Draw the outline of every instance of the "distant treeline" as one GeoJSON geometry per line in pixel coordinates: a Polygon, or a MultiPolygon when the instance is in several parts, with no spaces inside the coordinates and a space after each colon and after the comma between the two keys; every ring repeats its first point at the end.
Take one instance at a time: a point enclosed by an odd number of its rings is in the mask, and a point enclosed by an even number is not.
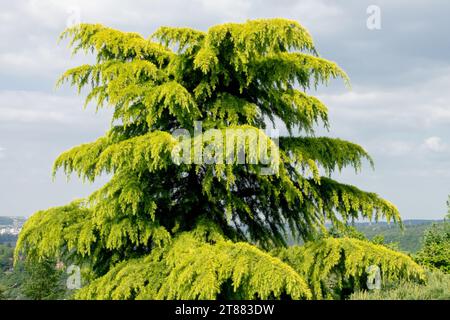
{"type": "Polygon", "coordinates": [[[6,234],[1,234],[0,237],[0,244],[4,244],[8,243],[15,244],[17,240],[18,235],[6,234]]]}
{"type": "Polygon", "coordinates": [[[17,221],[22,224],[26,219],[25,217],[10,217],[0,216],[0,225],[6,226],[13,225],[15,221],[17,221]]]}
{"type": "MultiPolygon", "coordinates": [[[[384,237],[384,244],[396,244],[397,249],[404,252],[415,253],[422,247],[423,237],[426,230],[434,223],[442,223],[444,220],[403,220],[403,231],[398,224],[382,222],[373,223],[365,222],[356,222],[352,224],[359,232],[363,233],[367,239],[371,240],[375,237],[384,237]]],[[[289,237],[288,245],[301,244],[303,243],[296,241],[289,237]]]]}
{"type": "Polygon", "coordinates": [[[393,243],[397,243],[399,249],[406,252],[415,253],[422,247],[422,243],[425,230],[429,228],[434,223],[441,223],[444,221],[434,220],[405,220],[403,230],[401,230],[400,226],[394,223],[388,224],[386,222],[372,223],[356,223],[355,227],[361,232],[371,241],[376,236],[383,236],[385,244],[393,243]]]}

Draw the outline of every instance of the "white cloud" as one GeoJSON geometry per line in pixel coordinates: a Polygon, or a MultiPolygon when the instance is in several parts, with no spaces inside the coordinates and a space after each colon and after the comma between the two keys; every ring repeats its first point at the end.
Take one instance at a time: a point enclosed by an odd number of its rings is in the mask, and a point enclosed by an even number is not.
{"type": "Polygon", "coordinates": [[[367,146],[369,153],[373,153],[390,157],[402,157],[406,156],[410,161],[414,158],[421,159],[422,162],[427,159],[432,160],[432,159],[436,160],[437,158],[431,155],[430,152],[438,154],[443,153],[449,150],[448,145],[442,141],[440,137],[435,136],[425,139],[422,143],[414,141],[413,139],[407,140],[393,140],[388,137],[367,142],[367,146]]]}
{"type": "Polygon", "coordinates": [[[245,0],[196,0],[191,2],[179,0],[170,1],[164,0],[149,1],[145,0],[138,0],[129,5],[117,0],[108,1],[72,0],[67,1],[47,0],[26,0],[18,2],[5,3],[0,14],[0,36],[3,40],[0,44],[0,76],[24,76],[37,75],[55,78],[70,66],[69,53],[64,44],[57,46],[56,41],[58,36],[74,18],[74,14],[79,14],[80,22],[100,23],[123,30],[141,32],[146,38],[161,25],[189,26],[194,28],[205,29],[214,24],[231,21],[238,22],[253,18],[281,16],[298,20],[308,26],[314,27],[314,33],[335,31],[343,24],[331,19],[342,15],[343,9],[323,1],[303,0],[305,1],[283,0],[275,5],[272,1],[260,0],[249,1],[245,0]]]}
{"type": "Polygon", "coordinates": [[[0,159],[4,158],[5,156],[4,151],[6,150],[4,148],[0,147],[0,159]]]}
{"type": "Polygon", "coordinates": [[[379,140],[379,141],[375,143],[371,143],[369,147],[371,152],[382,154],[389,156],[396,157],[408,155],[415,151],[416,147],[414,143],[410,141],[400,141],[402,140],[396,141],[389,140],[387,141],[383,140],[379,140]]]}
{"type": "Polygon", "coordinates": [[[73,63],[69,57],[68,52],[63,48],[55,46],[43,46],[30,41],[29,45],[31,45],[35,48],[31,51],[27,49],[0,53],[0,74],[6,77],[15,76],[30,77],[32,76],[42,78],[46,77],[56,82],[57,79],[65,70],[70,68],[73,63]],[[68,57],[64,57],[66,53],[68,57]]]}
{"type": "Polygon", "coordinates": [[[217,0],[213,1],[207,0],[198,0],[203,9],[208,12],[219,14],[228,18],[238,19],[242,19],[246,16],[248,11],[251,7],[251,3],[249,1],[241,0],[232,1],[224,0],[217,0]]]}
{"type": "MultiPolygon", "coordinates": [[[[266,17],[283,17],[297,20],[309,29],[324,57],[337,61],[347,70],[353,81],[354,91],[320,95],[330,110],[331,134],[353,141],[363,146],[374,156],[379,177],[379,189],[373,191],[382,192],[395,184],[394,195],[398,194],[397,189],[421,190],[423,179],[414,179],[418,182],[404,183],[402,179],[389,179],[387,170],[402,172],[409,170],[407,177],[416,177],[421,173],[435,177],[433,184],[448,184],[448,153],[450,149],[440,137],[448,137],[450,125],[450,69],[448,69],[447,42],[443,41],[448,24],[442,2],[441,9],[431,13],[432,5],[415,3],[400,0],[396,2],[381,0],[380,6],[389,19],[384,20],[381,33],[368,31],[366,27],[366,6],[372,3],[358,0],[337,4],[327,0],[228,0],[211,1],[207,0],[137,0],[127,3],[116,0],[66,0],[24,0],[20,1],[3,1],[0,16],[0,134],[4,149],[0,150],[0,157],[4,156],[0,173],[20,172],[29,167],[47,177],[47,168],[43,163],[50,165],[49,154],[83,140],[93,140],[109,123],[109,117],[95,116],[91,107],[86,111],[80,110],[83,102],[72,90],[68,97],[51,91],[55,80],[66,68],[91,61],[81,56],[72,61],[65,42],[57,46],[56,39],[73,15],[71,8],[79,8],[81,22],[101,23],[122,30],[139,32],[148,37],[159,25],[187,26],[204,30],[214,24],[266,17]],[[25,162],[14,161],[14,154],[23,154],[17,150],[29,150],[30,138],[38,151],[25,162]],[[412,43],[408,37],[412,29],[417,41],[412,43]],[[10,163],[11,170],[6,170],[5,163],[10,163]],[[421,47],[414,47],[415,42],[423,43],[421,47]],[[26,90],[46,90],[46,93],[26,90]],[[43,149],[42,144],[47,144],[49,149],[43,149]],[[393,24],[388,21],[402,22],[393,24]]],[[[17,189],[11,189],[9,180],[4,178],[0,190],[10,192],[11,204],[5,206],[15,213],[24,212],[18,208],[22,203],[15,198],[26,184],[15,178],[17,189]]],[[[414,193],[403,192],[405,211],[418,213],[414,193]]],[[[426,203],[428,212],[435,211],[437,189],[430,188],[426,203]]],[[[52,192],[40,187],[34,179],[29,185],[46,193],[38,198],[49,202],[52,192]]],[[[367,185],[368,191],[377,185],[371,183],[367,185]]]]}
{"type": "Polygon", "coordinates": [[[74,94],[70,96],[61,96],[55,93],[47,93],[32,91],[0,91],[0,123],[6,123],[10,125],[29,124],[33,123],[40,124],[48,124],[50,123],[68,125],[91,125],[97,123],[97,125],[99,120],[92,108],[82,111],[83,100],[74,94]]]}
{"type": "Polygon", "coordinates": [[[69,105],[76,106],[73,104],[74,98],[65,98],[39,92],[19,91],[2,91],[0,94],[0,122],[7,123],[34,123],[57,122],[66,122],[70,121],[70,110],[69,105]]]}
{"type": "Polygon", "coordinates": [[[436,136],[435,136],[425,139],[423,146],[427,149],[431,151],[439,153],[447,150],[448,146],[447,144],[443,142],[441,138],[436,136]]]}
{"type": "Polygon", "coordinates": [[[400,87],[383,90],[377,90],[361,87],[357,87],[351,91],[345,91],[340,93],[324,94],[318,96],[329,106],[332,117],[331,121],[333,126],[333,118],[339,121],[343,121],[355,123],[360,122],[366,123],[369,126],[394,128],[397,130],[416,129],[420,128],[424,129],[428,129],[441,125],[450,125],[450,91],[447,90],[450,85],[450,68],[441,70],[441,75],[423,82],[417,85],[406,85],[400,87]]]}

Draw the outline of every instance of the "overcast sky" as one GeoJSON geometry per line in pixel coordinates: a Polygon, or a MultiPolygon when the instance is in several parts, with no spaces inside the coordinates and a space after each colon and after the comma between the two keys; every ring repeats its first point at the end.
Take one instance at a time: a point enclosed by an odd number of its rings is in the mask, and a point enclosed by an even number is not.
{"type": "Polygon", "coordinates": [[[376,192],[398,206],[403,218],[439,219],[446,213],[445,202],[450,189],[450,40],[448,42],[450,2],[445,0],[409,1],[404,0],[384,1],[347,0],[343,1],[311,0],[246,1],[242,0],[151,1],[121,1],[1,0],[0,21],[0,145],[0,215],[17,215],[28,216],[38,210],[66,203],[76,198],[86,196],[105,181],[94,184],[83,184],[74,177],[69,182],[60,174],[54,182],[51,178],[51,168],[53,161],[59,153],[78,144],[94,140],[109,128],[109,112],[94,113],[93,108],[82,110],[83,100],[70,88],[54,89],[55,81],[64,70],[89,60],[81,56],[71,58],[65,43],[57,44],[57,37],[64,28],[75,21],[100,23],[127,31],[136,31],[148,37],[159,25],[187,26],[205,30],[212,25],[229,21],[242,22],[248,19],[267,17],[283,17],[297,20],[309,29],[322,56],[338,62],[350,76],[353,88],[349,91],[340,82],[334,82],[327,88],[320,88],[316,93],[330,108],[331,135],[359,143],[369,151],[375,160],[375,171],[366,166],[358,176],[352,170],[344,171],[338,180],[355,184],[362,189],[376,192]],[[379,6],[381,17],[381,29],[368,29],[367,21],[373,11],[367,12],[369,5],[379,6]]]}

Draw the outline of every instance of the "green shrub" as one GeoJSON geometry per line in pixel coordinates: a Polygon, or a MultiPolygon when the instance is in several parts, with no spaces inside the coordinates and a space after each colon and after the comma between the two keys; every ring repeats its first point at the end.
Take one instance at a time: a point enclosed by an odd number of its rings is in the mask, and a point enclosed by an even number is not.
{"type": "Polygon", "coordinates": [[[367,277],[367,268],[373,265],[380,268],[382,280],[388,284],[402,280],[421,282],[426,280],[425,270],[408,256],[381,245],[374,244],[368,241],[345,237],[341,238],[329,238],[307,243],[303,246],[296,246],[275,250],[272,253],[290,266],[306,279],[312,291],[314,299],[345,299],[356,290],[366,287],[367,277]]]}
{"type": "Polygon", "coordinates": [[[415,260],[419,263],[431,269],[438,269],[443,272],[450,273],[450,222],[446,222],[439,224],[434,224],[425,232],[422,249],[415,255],[415,260]]]}

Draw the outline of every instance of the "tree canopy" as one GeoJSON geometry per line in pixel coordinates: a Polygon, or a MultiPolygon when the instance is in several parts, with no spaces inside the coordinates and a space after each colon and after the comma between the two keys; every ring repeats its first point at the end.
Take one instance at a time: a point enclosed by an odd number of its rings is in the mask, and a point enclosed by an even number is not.
{"type": "Polygon", "coordinates": [[[283,19],[261,19],[238,23],[228,23],[214,26],[205,31],[175,27],[161,27],[147,39],[136,33],[124,32],[95,24],[83,24],[67,29],[61,36],[69,39],[74,52],[93,52],[97,62],[69,69],[59,80],[59,84],[68,83],[87,93],[86,104],[113,109],[110,131],[95,141],[75,147],[61,154],[55,161],[54,172],[61,168],[68,176],[74,173],[86,181],[93,181],[105,172],[111,176],[110,181],[90,196],[64,206],[37,212],[26,223],[20,235],[16,253],[39,259],[50,257],[73,261],[83,266],[86,284],[77,294],[79,298],[214,298],[223,297],[246,298],[311,298],[319,292],[309,287],[307,276],[269,251],[286,247],[287,232],[308,241],[324,232],[326,221],[339,228],[354,218],[401,220],[395,206],[377,195],[333,180],[331,174],[347,166],[360,171],[363,161],[373,162],[362,146],[341,139],[315,136],[317,125],[329,127],[327,106],[307,92],[337,77],[348,83],[347,75],[338,65],[319,56],[308,31],[295,21],[283,19]],[[226,156],[227,162],[173,161],[174,150],[180,150],[188,144],[205,152],[218,145],[218,140],[205,141],[195,135],[195,124],[200,122],[204,130],[213,130],[214,134],[225,134],[231,128],[240,134],[252,129],[256,132],[259,144],[267,144],[276,157],[264,165],[250,158],[239,164],[237,154],[250,146],[253,138],[243,137],[244,146],[213,150],[213,157],[226,156]],[[289,133],[275,144],[267,129],[276,123],[285,125],[289,133]],[[184,129],[191,137],[182,140],[175,133],[184,129]],[[262,174],[262,167],[272,168],[272,174],[262,174]]]}

